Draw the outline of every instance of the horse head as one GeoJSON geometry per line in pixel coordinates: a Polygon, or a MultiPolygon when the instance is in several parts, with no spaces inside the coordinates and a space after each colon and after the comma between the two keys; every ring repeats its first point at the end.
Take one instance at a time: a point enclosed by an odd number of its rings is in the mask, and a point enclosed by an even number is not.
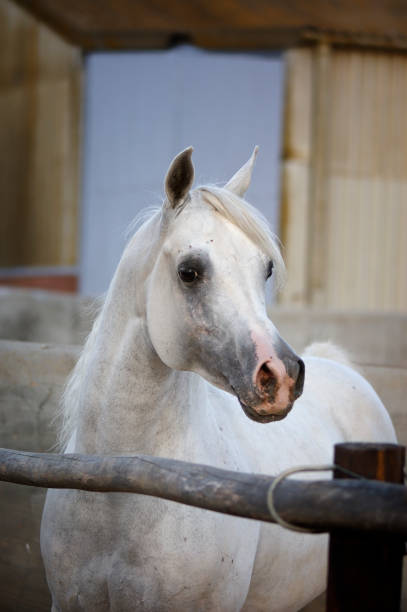
{"type": "Polygon", "coordinates": [[[202,187],[191,191],[194,175],[191,147],[180,153],[171,164],[165,180],[166,199],[161,214],[161,247],[150,275],[147,294],[147,325],[153,347],[164,364],[173,369],[195,372],[214,385],[236,396],[247,416],[256,421],[264,423],[284,418],[302,392],[304,379],[304,363],[281,337],[267,315],[265,285],[270,275],[282,273],[283,264],[277,243],[264,219],[255,209],[242,199],[250,183],[251,174],[257,151],[257,146],[250,159],[224,187],[202,187]]]}

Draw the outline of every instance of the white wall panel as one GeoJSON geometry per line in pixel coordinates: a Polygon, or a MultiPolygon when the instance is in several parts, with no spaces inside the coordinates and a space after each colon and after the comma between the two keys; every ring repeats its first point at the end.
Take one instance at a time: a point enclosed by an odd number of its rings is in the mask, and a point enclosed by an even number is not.
{"type": "Polygon", "coordinates": [[[88,56],[86,63],[85,134],[81,263],[81,292],[94,295],[106,290],[124,246],[124,231],[137,212],[146,206],[160,204],[163,196],[162,181],[172,157],[185,147],[193,144],[197,183],[226,181],[249,156],[255,144],[261,145],[252,186],[248,193],[248,199],[262,210],[276,228],[278,221],[280,137],[283,92],[283,63],[279,54],[252,54],[208,52],[186,46],[167,51],[119,53],[95,53],[88,56]]]}

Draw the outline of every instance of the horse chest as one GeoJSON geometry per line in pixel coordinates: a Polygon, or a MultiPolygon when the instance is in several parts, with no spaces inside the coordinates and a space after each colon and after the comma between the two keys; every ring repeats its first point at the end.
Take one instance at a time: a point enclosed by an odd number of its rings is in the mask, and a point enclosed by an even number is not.
{"type": "Polygon", "coordinates": [[[257,524],[162,501],[127,495],[101,495],[77,494],[68,492],[65,501],[65,529],[52,532],[52,525],[47,526],[51,550],[47,551],[53,573],[64,577],[61,592],[56,599],[65,601],[62,610],[116,610],[122,612],[133,610],[239,610],[243,605],[249,586],[251,571],[254,560],[259,528],[257,524]],[[61,565],[61,548],[65,551],[61,565]]]}

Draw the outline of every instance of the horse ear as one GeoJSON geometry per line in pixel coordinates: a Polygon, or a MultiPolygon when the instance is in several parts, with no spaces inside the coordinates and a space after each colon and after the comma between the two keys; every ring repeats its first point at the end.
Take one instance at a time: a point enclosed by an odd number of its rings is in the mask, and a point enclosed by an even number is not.
{"type": "Polygon", "coordinates": [[[177,155],[172,161],[167,173],[165,181],[165,190],[167,197],[169,206],[174,209],[185,199],[192,185],[194,177],[194,167],[191,159],[193,148],[189,147],[177,155]]]}
{"type": "Polygon", "coordinates": [[[234,193],[240,197],[243,197],[247,190],[250,184],[252,172],[259,147],[256,145],[250,158],[233,176],[226,184],[224,188],[234,193]]]}

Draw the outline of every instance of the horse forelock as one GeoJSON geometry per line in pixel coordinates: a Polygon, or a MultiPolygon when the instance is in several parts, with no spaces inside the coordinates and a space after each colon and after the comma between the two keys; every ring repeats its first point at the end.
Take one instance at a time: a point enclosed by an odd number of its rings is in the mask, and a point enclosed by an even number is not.
{"type": "Polygon", "coordinates": [[[203,186],[196,189],[194,193],[198,194],[204,202],[218,213],[236,226],[263,252],[272,259],[274,266],[274,276],[275,284],[277,288],[281,287],[285,278],[285,265],[280,251],[279,240],[277,236],[273,233],[267,219],[254,207],[246,201],[227,189],[216,186],[203,186]]]}
{"type": "Polygon", "coordinates": [[[164,235],[172,223],[181,222],[180,214],[184,208],[190,207],[196,199],[208,206],[239,228],[259,249],[272,259],[274,266],[274,275],[275,285],[278,289],[283,285],[285,278],[285,265],[281,254],[279,238],[273,233],[267,220],[261,212],[242,198],[225,188],[213,185],[205,185],[197,188],[188,195],[183,205],[173,214],[162,207],[152,207],[142,210],[131,223],[127,231],[129,247],[137,236],[138,230],[142,228],[154,218],[160,221],[161,231],[164,235]]]}

